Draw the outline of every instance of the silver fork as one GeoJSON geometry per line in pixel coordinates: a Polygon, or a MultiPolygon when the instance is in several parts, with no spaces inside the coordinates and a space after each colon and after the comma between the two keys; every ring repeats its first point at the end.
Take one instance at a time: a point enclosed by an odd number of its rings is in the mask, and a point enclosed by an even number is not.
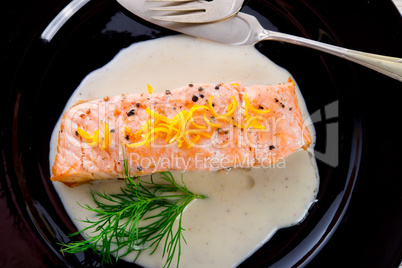
{"type": "Polygon", "coordinates": [[[153,19],[172,22],[189,23],[205,23],[219,21],[235,15],[241,8],[244,0],[212,0],[208,1],[202,0],[148,0],[148,2],[158,2],[156,7],[148,8],[152,11],[166,12],[158,16],[154,16],[153,19]]]}
{"type": "MultiPolygon", "coordinates": [[[[124,7],[138,16],[152,23],[186,34],[199,37],[226,44],[242,46],[249,46],[264,40],[268,40],[285,42],[307,47],[334,55],[348,60],[377,71],[398,80],[402,82],[402,59],[398,57],[391,57],[362,52],[344,48],[304,38],[278,32],[271,31],[264,29],[255,17],[239,12],[234,16],[229,19],[219,21],[212,23],[180,23],[158,20],[154,18],[158,12],[149,9],[154,8],[153,3],[146,0],[116,0],[124,7]]],[[[233,1],[244,1],[242,0],[230,0],[233,1]]]]}

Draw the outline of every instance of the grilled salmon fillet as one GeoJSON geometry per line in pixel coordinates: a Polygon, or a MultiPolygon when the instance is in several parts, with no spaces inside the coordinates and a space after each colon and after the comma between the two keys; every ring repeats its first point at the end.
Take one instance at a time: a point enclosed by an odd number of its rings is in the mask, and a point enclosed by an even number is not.
{"type": "Polygon", "coordinates": [[[304,124],[296,95],[294,82],[290,79],[287,83],[276,85],[264,85],[244,86],[238,83],[212,84],[190,84],[164,93],[152,94],[126,94],[78,103],[64,114],[61,123],[56,156],[52,170],[51,180],[61,182],[71,187],[94,180],[120,178],[122,174],[124,159],[128,160],[131,175],[136,176],[170,170],[196,170],[213,171],[234,167],[248,167],[267,166],[282,160],[296,150],[308,148],[312,140],[308,130],[304,124]]]}

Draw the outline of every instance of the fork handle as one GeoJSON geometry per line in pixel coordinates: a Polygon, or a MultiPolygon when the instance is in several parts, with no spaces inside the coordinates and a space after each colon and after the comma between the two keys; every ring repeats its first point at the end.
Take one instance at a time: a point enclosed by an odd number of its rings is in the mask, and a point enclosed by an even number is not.
{"type": "Polygon", "coordinates": [[[335,46],[312,40],[287,34],[265,30],[264,30],[260,36],[261,40],[271,40],[280,41],[293,44],[311,48],[337,56],[359,64],[391,77],[402,82],[402,59],[400,58],[379,55],[375,54],[367,53],[335,46]]]}

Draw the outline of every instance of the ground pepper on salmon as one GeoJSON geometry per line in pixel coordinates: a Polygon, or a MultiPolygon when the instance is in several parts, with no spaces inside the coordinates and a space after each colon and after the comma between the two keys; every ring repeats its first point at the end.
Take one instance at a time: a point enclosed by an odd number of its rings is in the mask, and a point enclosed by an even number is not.
{"type": "MultiPolygon", "coordinates": [[[[123,150],[130,163],[132,174],[137,176],[168,170],[196,170],[213,171],[234,167],[244,168],[271,165],[283,159],[295,151],[310,146],[311,137],[303,121],[296,94],[294,81],[290,80],[286,83],[278,85],[262,85],[244,86],[239,83],[201,84],[191,84],[159,94],[126,94],[78,103],[63,115],[55,160],[52,170],[51,180],[62,182],[71,187],[93,180],[121,178],[123,150]]],[[[152,93],[152,87],[148,86],[148,91],[152,93]]]]}

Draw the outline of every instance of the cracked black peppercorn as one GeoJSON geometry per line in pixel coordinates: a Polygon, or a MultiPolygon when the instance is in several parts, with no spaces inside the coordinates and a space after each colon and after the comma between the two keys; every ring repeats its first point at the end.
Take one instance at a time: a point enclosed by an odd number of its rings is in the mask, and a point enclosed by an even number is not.
{"type": "Polygon", "coordinates": [[[193,94],[192,100],[193,102],[197,102],[198,101],[198,97],[194,95],[193,94]]]}
{"type": "Polygon", "coordinates": [[[221,128],[217,128],[218,135],[219,134],[228,134],[229,132],[229,130],[222,130],[221,128]]]}
{"type": "Polygon", "coordinates": [[[127,111],[127,116],[130,116],[135,115],[135,110],[133,109],[131,110],[128,112],[127,111]]]}

